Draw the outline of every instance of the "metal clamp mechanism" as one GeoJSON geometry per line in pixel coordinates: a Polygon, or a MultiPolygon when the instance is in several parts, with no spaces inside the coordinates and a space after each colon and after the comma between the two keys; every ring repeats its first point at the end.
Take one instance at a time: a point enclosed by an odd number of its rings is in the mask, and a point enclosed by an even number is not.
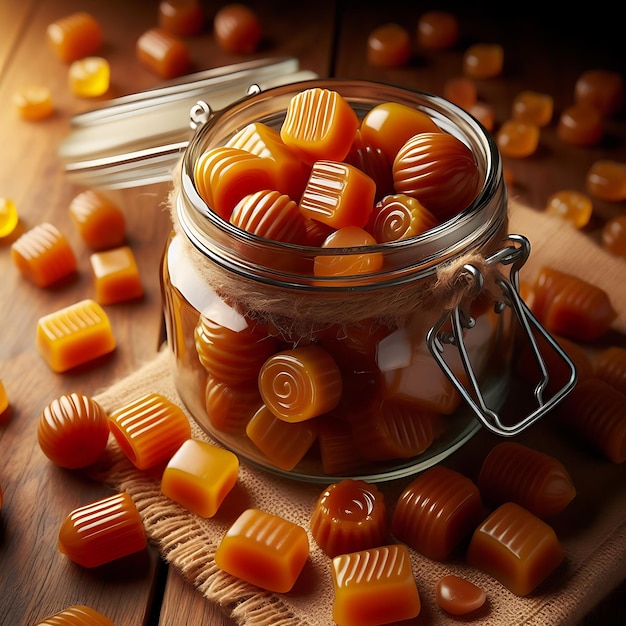
{"type": "MultiPolygon", "coordinates": [[[[530,253],[530,242],[522,235],[510,235],[509,240],[512,244],[498,251],[486,259],[487,264],[497,263],[511,266],[508,280],[502,277],[496,279],[496,284],[502,291],[503,298],[494,305],[497,314],[510,307],[530,343],[533,355],[541,373],[541,379],[533,391],[537,407],[515,424],[508,425],[503,422],[498,414],[487,406],[469,357],[463,335],[475,325],[475,320],[458,305],[453,310],[442,315],[427,335],[427,344],[433,357],[485,427],[498,435],[513,436],[527,428],[555,406],[569,393],[576,383],[576,369],[569,357],[542,326],[519,295],[519,271],[526,261],[530,253]],[[533,329],[539,333],[566,364],[571,374],[564,386],[546,400],[544,394],[549,381],[549,374],[534,335],[533,329]],[[446,344],[453,346],[458,350],[468,381],[468,390],[452,370],[444,357],[446,344]],[[444,326],[453,330],[442,330],[444,326]]],[[[484,277],[476,267],[468,264],[463,267],[475,280],[474,298],[483,289],[484,277]]]]}

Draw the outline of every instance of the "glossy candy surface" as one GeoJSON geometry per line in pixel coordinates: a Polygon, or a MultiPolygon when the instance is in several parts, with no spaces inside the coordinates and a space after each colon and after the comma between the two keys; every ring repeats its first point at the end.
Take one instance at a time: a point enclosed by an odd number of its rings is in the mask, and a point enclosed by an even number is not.
{"type": "Polygon", "coordinates": [[[84,364],[110,353],[117,347],[108,316],[99,304],[93,300],[86,299],[39,318],[36,333],[36,345],[41,355],[54,372],[63,372],[84,364]]]}
{"type": "Polygon", "coordinates": [[[247,385],[231,385],[209,375],[206,382],[205,393],[207,415],[210,422],[216,429],[226,432],[243,433],[250,419],[262,404],[262,399],[259,392],[256,378],[247,385]]]}
{"type": "Polygon", "coordinates": [[[420,46],[425,49],[437,51],[449,48],[456,44],[459,36],[459,24],[457,18],[453,13],[442,10],[432,10],[424,12],[419,18],[417,25],[417,41],[420,46]]]}
{"type": "Polygon", "coordinates": [[[20,117],[25,120],[30,121],[39,121],[49,118],[54,112],[54,106],[51,92],[49,88],[39,85],[31,85],[22,88],[13,94],[13,102],[20,117]]]}
{"type": "Polygon", "coordinates": [[[144,32],[138,39],[136,45],[136,55],[141,64],[155,74],[164,79],[170,79],[178,77],[188,72],[191,65],[190,53],[187,45],[183,40],[163,29],[158,27],[154,27],[144,32]]]}
{"type": "Polygon", "coordinates": [[[350,151],[346,157],[345,162],[356,167],[362,171],[374,181],[376,186],[375,201],[379,201],[386,195],[394,193],[391,164],[385,154],[381,149],[370,145],[366,145],[362,140],[360,131],[358,131],[350,151]]]}
{"type": "Polygon", "coordinates": [[[47,40],[52,49],[61,60],[69,63],[96,53],[100,50],[103,42],[101,27],[97,19],[89,13],[81,11],[68,15],[53,22],[48,25],[46,31],[47,40]]]}
{"type": "Polygon", "coordinates": [[[397,502],[392,517],[392,532],[397,538],[428,558],[440,561],[448,559],[454,550],[473,530],[483,517],[482,501],[478,488],[470,479],[458,472],[443,466],[433,466],[418,476],[404,489],[397,502]]]}
{"type": "Polygon", "coordinates": [[[610,202],[618,202],[626,199],[626,163],[607,159],[600,159],[593,162],[586,174],[585,182],[588,193],[597,198],[610,202]]]}
{"type": "Polygon", "coordinates": [[[410,238],[420,234],[434,227],[439,223],[435,216],[414,197],[404,194],[392,194],[386,196],[376,203],[368,224],[367,229],[372,235],[377,243],[382,243],[410,238]]]}
{"type": "Polygon", "coordinates": [[[52,462],[61,467],[72,469],[85,467],[96,462],[105,450],[109,435],[108,417],[102,406],[90,397],[82,394],[73,393],[60,396],[45,406],[38,421],[37,436],[39,445],[42,451],[52,462]]]}
{"type": "Polygon", "coordinates": [[[466,76],[476,79],[484,79],[493,78],[501,74],[503,69],[504,55],[503,47],[499,44],[487,43],[477,43],[471,45],[465,52],[463,56],[463,70],[466,76]]]}
{"type": "Polygon", "coordinates": [[[114,623],[107,617],[89,606],[83,605],[73,605],[44,619],[43,621],[38,622],[37,626],[114,626],[114,623]]]}
{"type": "Polygon", "coordinates": [[[563,110],[559,118],[557,126],[557,135],[560,140],[566,143],[578,146],[586,147],[595,146],[600,142],[604,135],[604,124],[601,115],[597,109],[587,104],[576,104],[570,106],[563,110]]]}
{"type": "Polygon", "coordinates": [[[162,0],[159,2],[158,15],[158,24],[164,30],[176,36],[182,37],[196,35],[202,31],[204,24],[204,14],[202,6],[198,0],[162,0]]]}
{"type": "Polygon", "coordinates": [[[5,198],[0,198],[0,239],[7,237],[14,232],[19,222],[19,215],[15,204],[11,199],[5,198]]]}
{"type": "Polygon", "coordinates": [[[334,592],[333,619],[337,626],[374,626],[415,618],[421,612],[421,602],[416,582],[412,570],[409,552],[406,546],[398,544],[393,544],[336,556],[332,561],[332,569],[334,592]]]}
{"type": "Polygon", "coordinates": [[[94,568],[145,549],[147,541],[141,518],[134,502],[128,493],[122,492],[74,509],[64,520],[59,530],[58,549],[70,559],[83,567],[94,568]]]}
{"type": "Polygon", "coordinates": [[[454,615],[466,615],[475,611],[484,605],[486,598],[484,590],[468,580],[452,574],[449,574],[442,577],[437,584],[436,593],[436,599],[439,606],[448,613],[454,615]]]}
{"type": "Polygon", "coordinates": [[[497,444],[492,448],[483,461],[477,483],[484,500],[496,506],[508,501],[515,502],[541,518],[547,518],[561,512],[575,497],[576,490],[569,473],[561,462],[553,456],[513,441],[505,441],[497,444]]]}
{"type": "Polygon", "coordinates": [[[320,494],[310,519],[311,533],[317,544],[331,558],[341,554],[345,554],[384,545],[387,541],[388,525],[388,513],[383,494],[377,487],[362,480],[345,479],[331,485],[320,494]]]}
{"type": "Polygon", "coordinates": [[[108,91],[110,83],[110,67],[108,62],[105,58],[91,56],[72,62],[68,71],[68,80],[70,89],[74,95],[81,97],[89,98],[101,96],[108,91]]]}
{"type": "Polygon", "coordinates": [[[75,274],[77,269],[77,261],[71,246],[63,233],[54,225],[46,222],[38,225],[25,232],[11,245],[11,255],[13,261],[24,277],[39,287],[48,287],[75,274]]]}
{"type": "Polygon", "coordinates": [[[513,119],[535,125],[541,128],[547,126],[552,119],[554,106],[553,99],[551,95],[530,90],[523,90],[518,93],[513,100],[512,109],[512,117],[513,119]]]}
{"type": "Polygon", "coordinates": [[[496,140],[498,147],[503,155],[507,157],[520,158],[525,158],[535,153],[539,144],[540,134],[539,128],[536,124],[528,122],[513,119],[505,121],[498,130],[496,134],[496,140]]]}
{"type": "Polygon", "coordinates": [[[410,59],[411,51],[411,42],[409,34],[405,27],[396,23],[387,23],[377,27],[369,34],[367,42],[367,60],[370,65],[377,67],[401,67],[407,65],[410,59]]]}
{"type": "Polygon", "coordinates": [[[603,116],[607,117],[616,114],[622,107],[624,103],[624,83],[622,75],[616,71],[605,69],[592,69],[583,72],[577,79],[574,89],[575,101],[580,104],[586,104],[595,107],[603,116]]]}
{"type": "Polygon", "coordinates": [[[89,259],[95,286],[96,300],[101,304],[110,304],[139,299],[143,296],[144,292],[138,267],[132,249],[128,246],[122,246],[118,248],[92,253],[89,259]]]}
{"type": "Polygon", "coordinates": [[[111,412],[109,416],[109,424],[110,430],[123,452],[136,467],[141,470],[149,469],[161,463],[167,462],[183,443],[192,436],[188,419],[180,407],[158,393],[148,393],[111,412]]]}
{"type": "Polygon", "coordinates": [[[267,590],[285,594],[292,589],[309,557],[309,546],[307,533],[304,528],[282,517],[257,509],[246,509],[231,526],[222,539],[215,553],[215,563],[219,568],[240,579],[267,590]]]}
{"type": "Polygon", "coordinates": [[[259,19],[255,12],[246,5],[241,3],[231,3],[225,5],[218,10],[213,19],[213,33],[220,47],[229,52],[239,54],[250,54],[256,51],[261,41],[262,29],[259,19]]]}
{"type": "Polygon", "coordinates": [[[547,214],[556,216],[571,222],[573,226],[580,229],[585,227],[589,223],[593,210],[593,204],[590,197],[584,193],[574,190],[561,190],[549,196],[546,206],[546,212],[547,214]]]}
{"type": "Polygon", "coordinates": [[[519,596],[526,596],[536,589],[561,563],[564,557],[562,548],[554,531],[550,526],[518,504],[507,502],[499,507],[488,516],[473,533],[467,553],[467,560],[470,565],[494,577],[513,593],[519,596]]]}
{"type": "Polygon", "coordinates": [[[612,255],[624,258],[626,258],[626,215],[618,215],[608,220],[603,227],[601,233],[601,240],[603,248],[612,255]]]}
{"type": "Polygon", "coordinates": [[[161,478],[161,492],[188,510],[204,518],[214,517],[223,501],[234,486],[238,478],[239,462],[237,456],[232,452],[205,441],[193,439],[185,440],[167,463],[161,478]]]}
{"type": "Polygon", "coordinates": [[[125,240],[126,222],[124,214],[104,193],[93,190],[85,190],[74,196],[69,205],[69,214],[83,241],[93,250],[102,250],[120,246],[125,240]]]}
{"type": "MultiPolygon", "coordinates": [[[[382,265],[382,254],[374,252],[360,252],[355,254],[336,256],[331,255],[325,256],[319,255],[315,258],[313,271],[316,276],[350,276],[373,273],[380,269],[382,265]]],[[[320,248],[329,249],[338,248],[344,250],[348,248],[376,245],[377,241],[368,231],[356,226],[345,226],[334,231],[322,243],[320,248]]]]}

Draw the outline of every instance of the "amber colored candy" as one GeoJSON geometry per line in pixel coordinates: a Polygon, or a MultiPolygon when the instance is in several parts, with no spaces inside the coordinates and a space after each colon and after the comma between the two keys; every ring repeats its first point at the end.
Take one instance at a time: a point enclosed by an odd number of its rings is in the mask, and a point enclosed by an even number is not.
{"type": "Polygon", "coordinates": [[[23,276],[39,287],[48,287],[59,281],[75,274],[77,270],[77,261],[69,242],[57,227],[49,223],[42,223],[21,235],[11,246],[11,253],[13,261],[23,276]]]}
{"type": "Polygon", "coordinates": [[[551,455],[513,441],[505,441],[497,444],[489,451],[482,464],[477,483],[484,500],[494,505],[499,505],[508,501],[515,502],[541,518],[548,518],[561,512],[575,497],[576,489],[568,472],[561,462],[551,455]]]}
{"type": "Polygon", "coordinates": [[[452,615],[459,616],[466,615],[475,611],[484,605],[486,598],[484,590],[468,580],[459,576],[452,574],[443,576],[438,582],[436,589],[436,599],[437,603],[443,610],[452,615]]]}
{"type": "Polygon", "coordinates": [[[476,101],[467,111],[482,124],[488,132],[492,132],[495,127],[495,110],[492,104],[481,101],[476,101]]]}
{"type": "Polygon", "coordinates": [[[204,24],[204,15],[202,7],[197,0],[160,0],[158,10],[158,25],[164,30],[176,36],[183,37],[197,35],[202,31],[204,24]]]}
{"type": "Polygon", "coordinates": [[[496,141],[499,149],[503,156],[515,158],[524,158],[532,155],[536,151],[539,144],[540,134],[540,128],[535,124],[512,119],[504,122],[500,127],[496,133],[496,141]]]}
{"type": "Polygon", "coordinates": [[[235,206],[242,198],[251,193],[265,189],[271,189],[275,188],[274,180],[275,176],[275,163],[271,159],[263,158],[242,149],[223,146],[219,146],[205,151],[197,161],[194,167],[194,177],[197,189],[200,196],[214,212],[225,220],[229,220],[235,206]]]}
{"type": "Polygon", "coordinates": [[[602,117],[598,110],[591,106],[586,104],[576,104],[570,106],[563,110],[559,118],[557,126],[557,137],[562,141],[568,144],[584,147],[589,147],[597,145],[603,137],[604,133],[604,126],[602,117]]]}
{"type": "Polygon", "coordinates": [[[102,33],[100,24],[91,14],[84,12],[77,12],[54,21],[47,26],[46,34],[49,45],[61,60],[69,63],[98,52],[102,45],[102,33]]]}
{"type": "Polygon", "coordinates": [[[593,378],[581,382],[566,396],[557,409],[561,423],[582,442],[601,453],[612,462],[618,464],[626,461],[626,395],[620,392],[607,382],[598,378],[593,378]]]}
{"type": "Polygon", "coordinates": [[[371,66],[388,68],[393,67],[401,67],[407,65],[410,59],[411,53],[411,42],[409,34],[406,28],[396,23],[387,23],[377,27],[370,32],[367,41],[367,61],[371,66]]]}
{"type": "Polygon", "coordinates": [[[37,626],[114,626],[113,622],[103,614],[88,606],[84,605],[73,605],[44,619],[43,621],[38,622],[37,626]]]}
{"type": "Polygon", "coordinates": [[[10,199],[0,197],[0,239],[7,237],[13,233],[18,225],[19,221],[19,215],[15,203],[10,199]]]}
{"type": "Polygon", "coordinates": [[[60,396],[52,401],[43,409],[38,422],[37,435],[39,445],[45,456],[58,466],[70,469],[83,468],[96,462],[105,450],[109,435],[109,427],[108,416],[100,404],[90,397],[82,394],[74,393],[60,396]]]}
{"type": "Polygon", "coordinates": [[[309,545],[306,530],[300,526],[282,517],[257,509],[246,509],[230,527],[219,544],[215,554],[215,565],[235,577],[267,590],[285,594],[292,589],[309,557],[309,545]]]}
{"type": "Polygon", "coordinates": [[[605,159],[599,159],[594,162],[587,172],[585,180],[588,193],[597,198],[610,202],[618,202],[626,199],[626,163],[605,159]]]}
{"type": "Polygon", "coordinates": [[[87,57],[72,62],[68,71],[68,81],[71,92],[76,96],[88,98],[101,96],[108,91],[110,83],[110,67],[108,61],[101,57],[87,57]]]}
{"type": "Polygon", "coordinates": [[[132,249],[128,246],[122,246],[118,248],[92,253],[89,258],[96,291],[96,300],[101,304],[111,304],[133,300],[143,297],[144,292],[138,267],[132,249]]]}
{"type": "Polygon", "coordinates": [[[613,387],[622,393],[626,394],[626,348],[618,346],[610,346],[597,352],[592,361],[593,372],[596,377],[608,383],[613,387]]]}
{"type": "Polygon", "coordinates": [[[362,480],[345,479],[331,485],[320,494],[310,518],[311,533],[318,546],[330,557],[380,546],[386,544],[388,529],[388,514],[383,493],[374,485],[362,480]]]}
{"type": "Polygon", "coordinates": [[[243,197],[235,206],[229,220],[234,225],[241,229],[256,235],[270,240],[301,245],[305,244],[307,240],[307,233],[304,218],[297,204],[286,195],[275,190],[265,189],[243,197]]]}
{"type": "Polygon", "coordinates": [[[180,407],[158,393],[148,393],[111,412],[109,416],[109,424],[110,430],[123,452],[138,469],[144,470],[168,461],[185,440],[191,438],[191,428],[186,415],[180,407]]]}
{"type": "Polygon", "coordinates": [[[147,541],[141,518],[133,500],[128,493],[122,492],[74,509],[62,523],[58,538],[58,549],[73,561],[84,567],[91,568],[102,565],[140,551],[146,548],[147,541]]]}
{"type": "Polygon", "coordinates": [[[500,44],[486,43],[476,43],[467,48],[463,56],[463,71],[466,76],[476,79],[486,79],[495,77],[501,74],[503,68],[504,56],[503,48],[500,44]]]}
{"type": "Polygon", "coordinates": [[[249,384],[257,380],[261,367],[270,356],[275,352],[277,347],[276,340],[268,335],[264,327],[252,323],[241,331],[235,331],[214,322],[208,318],[201,315],[195,330],[195,344],[201,364],[213,377],[232,385],[249,384]]]}
{"type": "MultiPolygon", "coordinates": [[[[315,276],[335,277],[340,276],[351,276],[376,272],[382,267],[383,258],[380,252],[364,253],[354,254],[330,255],[319,255],[315,257],[313,269],[315,276]]],[[[373,236],[363,229],[356,226],[346,226],[331,233],[323,243],[321,247],[325,249],[339,248],[344,251],[349,248],[375,245],[377,243],[373,236]]]]}
{"type": "Polygon", "coordinates": [[[373,208],[376,190],[375,182],[366,174],[359,169],[344,162],[321,160],[314,163],[310,175],[299,204],[302,214],[307,218],[315,219],[337,229],[349,226],[365,227],[373,208]]]}
{"type": "Polygon", "coordinates": [[[490,514],[473,533],[467,553],[467,559],[470,565],[492,576],[513,593],[519,596],[526,596],[536,589],[563,561],[563,550],[553,529],[538,517],[516,503],[508,502],[503,504],[490,514]]]}
{"type": "Polygon", "coordinates": [[[0,423],[3,423],[5,415],[9,412],[8,410],[10,405],[7,393],[1,379],[0,381],[0,423]]]}
{"type": "Polygon", "coordinates": [[[575,340],[592,341],[601,337],[607,332],[618,315],[611,303],[608,293],[601,288],[578,277],[544,265],[535,277],[533,288],[533,312],[549,331],[575,340]]]}
{"type": "Polygon", "coordinates": [[[419,110],[404,104],[393,102],[387,102],[377,105],[367,112],[360,124],[360,134],[363,145],[368,145],[381,150],[391,165],[400,149],[411,137],[420,133],[429,133],[440,132],[439,128],[430,116],[419,110]]]}
{"type": "Polygon", "coordinates": [[[463,76],[455,76],[446,80],[443,86],[443,95],[446,99],[467,111],[477,102],[477,89],[475,83],[467,77],[463,76]]]}
{"type": "Polygon", "coordinates": [[[360,130],[351,149],[345,159],[345,162],[358,168],[375,181],[376,189],[374,200],[378,201],[385,196],[394,192],[391,168],[391,163],[387,158],[384,152],[379,148],[363,144],[360,138],[360,130]]]}
{"type": "Polygon", "coordinates": [[[211,443],[193,439],[185,440],[168,462],[161,477],[161,490],[164,495],[178,503],[184,508],[204,518],[210,518],[216,514],[222,503],[237,481],[239,466],[238,458],[234,453],[211,443]]]}
{"type": "Polygon", "coordinates": [[[218,10],[214,17],[213,24],[213,30],[214,36],[219,46],[226,51],[237,54],[250,54],[256,51],[260,43],[262,35],[262,29],[260,21],[256,13],[246,5],[238,3],[229,3],[218,10]]]}
{"type": "Polygon", "coordinates": [[[264,455],[271,464],[285,471],[290,471],[294,469],[315,442],[318,432],[318,423],[313,419],[297,422],[288,422],[278,417],[265,405],[261,405],[251,418],[246,426],[246,434],[248,438],[264,455]]]}
{"type": "Polygon", "coordinates": [[[609,253],[618,257],[626,258],[626,215],[618,215],[608,220],[603,227],[601,233],[601,240],[603,248],[609,253]]]}
{"type": "Polygon", "coordinates": [[[421,602],[407,547],[399,544],[392,544],[336,556],[332,561],[332,571],[334,592],[333,611],[333,622],[339,626],[374,626],[408,620],[417,616],[421,610],[421,602]]]}
{"type": "Polygon", "coordinates": [[[274,166],[274,174],[273,179],[275,183],[272,188],[288,196],[295,201],[299,201],[309,176],[310,167],[304,164],[282,141],[279,131],[269,125],[257,122],[252,122],[233,135],[225,144],[228,147],[240,149],[260,157],[271,160],[274,166]]]}
{"type": "Polygon", "coordinates": [[[585,70],[578,78],[574,88],[574,98],[577,103],[593,106],[604,116],[610,116],[618,112],[624,104],[624,81],[622,75],[616,71],[604,69],[585,70]]]}
{"type": "Polygon", "coordinates": [[[327,419],[320,417],[318,431],[318,439],[319,453],[323,471],[327,476],[349,476],[355,474],[366,465],[366,461],[355,446],[350,423],[336,419],[331,412],[327,419]]]}
{"type": "Polygon", "coordinates": [[[38,350],[51,369],[56,372],[63,372],[94,360],[115,350],[116,343],[107,314],[98,303],[90,299],[86,299],[39,318],[36,333],[36,343],[38,350]]]}
{"type": "Polygon", "coordinates": [[[82,240],[93,250],[101,250],[118,247],[124,242],[125,237],[126,223],[124,213],[103,193],[93,190],[86,190],[76,195],[69,204],[69,213],[72,220],[75,225],[82,240]]]}
{"type": "Polygon", "coordinates": [[[332,227],[317,220],[310,218],[305,218],[305,225],[307,233],[307,245],[314,247],[320,247],[324,241],[334,230],[332,227]]]}
{"type": "Polygon", "coordinates": [[[582,229],[588,224],[593,212],[593,204],[591,198],[584,193],[574,190],[561,190],[549,196],[545,207],[546,214],[556,216],[572,223],[575,228],[582,229]]]}
{"type": "Polygon", "coordinates": [[[478,488],[471,479],[456,471],[443,466],[436,465],[426,470],[415,478],[403,491],[396,503],[391,522],[392,533],[399,539],[423,555],[434,560],[443,561],[449,558],[454,550],[472,531],[483,518],[482,500],[478,488]]]}
{"type": "Polygon", "coordinates": [[[54,113],[54,106],[51,91],[46,87],[38,85],[31,85],[22,88],[13,94],[13,102],[20,117],[25,120],[30,121],[38,121],[49,118],[54,113]]]}
{"type": "Polygon", "coordinates": [[[471,150],[460,140],[451,134],[439,132],[435,133],[423,132],[409,139],[399,150],[392,164],[394,184],[396,192],[415,197],[440,221],[444,221],[456,215],[469,206],[479,192],[481,184],[480,173],[471,150]]]}
{"type": "Polygon", "coordinates": [[[368,224],[367,229],[378,243],[382,243],[410,238],[425,232],[439,224],[435,216],[416,199],[405,194],[394,194],[386,196],[375,205],[368,224]]]}
{"type": "Polygon", "coordinates": [[[421,48],[438,51],[450,48],[457,43],[459,35],[459,26],[458,21],[455,15],[449,12],[441,10],[431,10],[424,13],[419,17],[417,25],[417,42],[421,48]]]}
{"type": "Polygon", "coordinates": [[[529,90],[521,90],[513,99],[511,116],[515,120],[532,124],[541,128],[547,126],[553,117],[554,103],[552,95],[529,90]]]}
{"type": "Polygon", "coordinates": [[[262,401],[258,388],[256,377],[251,385],[237,386],[230,385],[209,375],[206,382],[205,393],[206,410],[209,421],[215,429],[229,433],[243,433],[250,419],[261,405],[262,401]]]}
{"type": "Polygon", "coordinates": [[[260,393],[267,407],[280,419],[290,422],[298,422],[307,420],[327,412],[336,407],[341,397],[342,389],[342,378],[339,368],[329,353],[318,345],[306,345],[274,354],[263,364],[258,377],[260,393]]]}
{"type": "Polygon", "coordinates": [[[158,27],[153,27],[144,32],[138,39],[136,43],[136,56],[141,64],[155,74],[164,79],[171,79],[183,75],[189,71],[191,64],[190,53],[187,45],[183,40],[163,29],[158,27]]]}

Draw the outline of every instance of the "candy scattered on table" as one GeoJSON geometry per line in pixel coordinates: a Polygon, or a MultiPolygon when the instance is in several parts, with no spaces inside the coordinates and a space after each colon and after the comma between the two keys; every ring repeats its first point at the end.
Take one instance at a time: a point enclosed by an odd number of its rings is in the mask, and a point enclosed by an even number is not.
{"type": "Polygon", "coordinates": [[[560,190],[551,195],[547,201],[545,213],[556,216],[568,221],[573,224],[575,228],[581,229],[588,225],[593,212],[593,204],[591,198],[585,193],[574,190],[560,190]]]}
{"type": "Polygon", "coordinates": [[[158,24],[164,30],[176,36],[181,37],[197,35],[203,30],[205,18],[203,8],[197,0],[160,0],[158,10],[158,24]]]}
{"type": "Polygon", "coordinates": [[[411,42],[409,33],[405,27],[396,23],[387,23],[377,27],[369,34],[367,42],[367,60],[370,65],[377,67],[401,67],[407,65],[410,59],[411,53],[411,42]]]}
{"type": "Polygon", "coordinates": [[[140,299],[145,295],[138,267],[132,249],[128,246],[122,246],[117,248],[92,253],[89,258],[96,292],[95,298],[97,302],[104,305],[140,299]]]}
{"type": "Polygon", "coordinates": [[[450,574],[441,578],[437,584],[436,591],[436,599],[438,604],[443,610],[452,615],[461,616],[467,615],[476,611],[483,606],[486,600],[486,595],[483,589],[466,579],[452,574],[450,574]]]}
{"type": "Polygon", "coordinates": [[[10,236],[15,230],[19,222],[19,215],[14,202],[8,198],[0,198],[0,239],[10,236]]]}
{"type": "Polygon", "coordinates": [[[158,27],[154,27],[144,32],[138,39],[136,45],[136,57],[143,66],[161,78],[166,79],[176,78],[188,72],[191,66],[191,60],[188,46],[182,39],[158,27]]]}
{"type": "Polygon", "coordinates": [[[219,46],[226,51],[237,54],[250,54],[256,51],[260,45],[263,32],[261,24],[257,15],[251,8],[241,3],[230,3],[221,7],[216,13],[213,19],[213,34],[219,46]]]}
{"type": "Polygon", "coordinates": [[[76,60],[70,66],[68,72],[68,80],[70,89],[74,95],[81,97],[88,98],[98,97],[104,95],[108,91],[110,83],[110,67],[108,62],[105,58],[92,56],[76,60]]]}
{"type": "Polygon", "coordinates": [[[103,250],[117,247],[122,245],[125,239],[126,231],[126,220],[124,214],[117,205],[112,202],[103,192],[89,189],[81,192],[73,197],[69,205],[69,214],[81,238],[92,250],[103,250]]]}
{"type": "Polygon", "coordinates": [[[81,11],[63,17],[49,24],[46,31],[47,39],[51,48],[62,61],[69,63],[74,61],[99,52],[103,43],[103,37],[100,23],[94,16],[86,12],[81,11]]]}
{"type": "Polygon", "coordinates": [[[38,622],[37,626],[114,626],[114,623],[107,617],[89,606],[83,605],[73,605],[38,622]]]}
{"type": "Polygon", "coordinates": [[[41,85],[30,85],[21,88],[13,94],[13,102],[20,117],[25,120],[35,122],[50,118],[54,112],[54,107],[52,94],[49,88],[41,85]]]}

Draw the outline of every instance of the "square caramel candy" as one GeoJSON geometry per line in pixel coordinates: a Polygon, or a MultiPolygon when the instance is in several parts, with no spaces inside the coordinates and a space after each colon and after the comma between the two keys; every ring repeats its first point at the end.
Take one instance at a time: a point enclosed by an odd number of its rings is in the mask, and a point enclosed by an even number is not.
{"type": "Polygon", "coordinates": [[[519,597],[528,595],[558,567],[563,559],[563,550],[553,529],[546,523],[525,508],[512,502],[507,502],[493,511],[475,531],[471,539],[467,554],[469,564],[492,576],[519,597]]]}
{"type": "Polygon", "coordinates": [[[267,590],[282,593],[290,591],[301,572],[309,556],[309,545],[307,532],[304,528],[288,520],[261,510],[252,508],[244,511],[229,529],[221,541],[215,553],[215,564],[222,570],[240,579],[267,590]]]}
{"type": "Polygon", "coordinates": [[[421,611],[421,602],[416,582],[412,570],[408,548],[403,544],[393,544],[337,556],[332,559],[332,571],[334,590],[333,619],[338,626],[374,626],[415,618],[421,611]]]}
{"type": "Polygon", "coordinates": [[[93,253],[90,257],[91,268],[96,290],[96,300],[101,304],[111,304],[141,298],[143,294],[143,289],[137,264],[131,248],[127,246],[122,246],[117,248],[93,253]]]}
{"type": "Polygon", "coordinates": [[[86,363],[111,352],[117,347],[108,317],[100,305],[92,299],[86,299],[42,317],[38,321],[36,333],[36,344],[40,353],[51,369],[56,372],[63,372],[86,363]]]}
{"type": "Polygon", "coordinates": [[[161,479],[161,492],[188,510],[206,519],[215,515],[224,499],[234,486],[237,480],[239,465],[237,456],[228,450],[204,441],[188,439],[180,447],[167,464],[161,479]]]}

